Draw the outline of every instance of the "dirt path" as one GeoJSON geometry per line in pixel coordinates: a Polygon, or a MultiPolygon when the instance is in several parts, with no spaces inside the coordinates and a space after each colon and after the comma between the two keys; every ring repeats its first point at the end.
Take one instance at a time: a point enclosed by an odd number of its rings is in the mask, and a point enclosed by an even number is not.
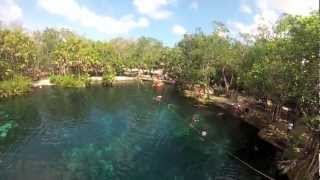
{"type": "MultiPolygon", "coordinates": [[[[152,81],[154,80],[151,76],[143,75],[145,76],[136,77],[138,76],[133,77],[129,76],[116,76],[115,78],[115,82],[121,82],[130,81],[139,80],[148,81],[152,81]]],[[[37,81],[34,81],[32,84],[33,87],[37,88],[45,86],[50,86],[54,85],[54,84],[50,82],[49,78],[48,78],[37,81]]],[[[102,76],[93,76],[89,78],[92,82],[99,83],[103,80],[102,76]]],[[[163,82],[169,84],[174,84],[175,82],[176,81],[160,80],[163,82]]]]}
{"type": "Polygon", "coordinates": [[[43,80],[35,81],[31,84],[33,85],[31,86],[35,87],[50,86],[55,85],[51,83],[49,79],[41,79],[43,80]]]}
{"type": "MultiPolygon", "coordinates": [[[[128,81],[137,80],[137,77],[122,76],[116,76],[115,79],[115,81],[128,81]]],[[[103,80],[104,79],[100,76],[92,76],[94,77],[90,77],[90,80],[94,82],[98,82],[103,80]]]]}

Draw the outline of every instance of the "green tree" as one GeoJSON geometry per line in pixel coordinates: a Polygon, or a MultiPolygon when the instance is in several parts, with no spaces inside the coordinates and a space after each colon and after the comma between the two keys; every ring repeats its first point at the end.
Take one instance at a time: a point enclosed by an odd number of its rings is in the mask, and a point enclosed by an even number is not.
{"type": "Polygon", "coordinates": [[[8,30],[10,29],[0,29],[0,68],[4,70],[0,72],[0,79],[8,79],[12,78],[15,73],[19,74],[28,75],[33,75],[33,70],[35,66],[36,58],[36,48],[34,42],[20,29],[8,30]]]}

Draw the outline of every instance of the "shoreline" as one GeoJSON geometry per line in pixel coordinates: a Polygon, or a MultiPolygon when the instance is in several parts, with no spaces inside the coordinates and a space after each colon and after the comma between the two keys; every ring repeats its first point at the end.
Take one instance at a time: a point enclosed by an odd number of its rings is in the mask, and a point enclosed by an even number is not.
{"type": "MultiPolygon", "coordinates": [[[[185,97],[194,99],[198,103],[202,105],[213,105],[221,108],[227,111],[235,116],[239,118],[243,121],[257,128],[259,131],[257,135],[261,138],[280,150],[283,151],[287,148],[288,137],[286,136],[287,132],[287,120],[271,122],[270,117],[270,113],[260,110],[256,108],[250,108],[250,113],[238,112],[234,112],[234,106],[237,102],[228,97],[209,95],[210,96],[206,99],[196,96],[194,91],[190,90],[182,90],[182,92],[185,97]],[[272,133],[277,132],[279,133],[272,133]]],[[[153,81],[154,79],[150,76],[144,76],[140,77],[136,76],[132,77],[128,76],[115,76],[115,83],[141,80],[139,81],[153,81]]],[[[49,78],[44,79],[32,82],[32,88],[41,88],[44,86],[54,86],[56,85],[50,82],[49,78]]],[[[102,83],[102,76],[92,76],[89,80],[93,83],[102,83]]],[[[248,99],[248,97],[239,96],[239,102],[248,99]]],[[[163,80],[161,81],[165,83],[172,84],[170,81],[163,80]]]]}
{"type": "MultiPolygon", "coordinates": [[[[130,77],[132,76],[116,76],[114,81],[115,83],[119,82],[134,81],[138,80],[145,81],[152,81],[155,79],[150,76],[139,76],[141,77],[136,76],[130,77]]],[[[43,86],[55,86],[55,84],[50,82],[49,78],[45,78],[37,81],[33,81],[32,83],[32,87],[35,88],[39,88],[43,86]]],[[[103,79],[102,80],[102,76],[93,76],[89,78],[92,83],[101,83],[103,79]]],[[[160,80],[163,82],[169,84],[173,84],[173,82],[172,81],[164,80],[160,80]]]]}
{"type": "MultiPolygon", "coordinates": [[[[197,106],[202,106],[208,108],[211,106],[218,107],[230,113],[241,121],[250,125],[258,129],[257,137],[262,140],[274,147],[282,158],[285,154],[292,153],[301,154],[304,147],[300,146],[293,149],[290,143],[292,137],[298,136],[303,138],[301,141],[305,142],[309,140],[311,132],[310,131],[303,122],[296,121],[295,124],[291,130],[288,129],[290,119],[284,119],[272,120],[272,113],[264,109],[263,110],[257,107],[249,107],[249,113],[241,111],[239,112],[235,112],[236,103],[241,103],[241,101],[246,101],[252,97],[238,96],[238,102],[231,99],[233,98],[212,95],[208,95],[208,98],[202,97],[197,96],[195,90],[190,90],[182,89],[183,96],[190,98],[197,103],[197,106]]],[[[281,164],[285,161],[281,158],[274,161],[277,163],[279,172],[283,170],[283,174],[289,179],[295,179],[296,175],[295,172],[299,170],[299,166],[296,167],[290,170],[285,171],[281,168],[281,164]]],[[[294,159],[297,160],[297,157],[294,159]]]]}
{"type": "MultiPolygon", "coordinates": [[[[46,79],[42,79],[37,81],[33,81],[32,83],[32,87],[35,88],[39,88],[43,86],[55,86],[55,84],[50,82],[49,78],[44,78],[46,79]]],[[[138,78],[137,77],[121,76],[116,76],[115,78],[115,82],[130,81],[138,80],[138,78]]],[[[90,81],[94,83],[101,83],[102,80],[102,76],[92,76],[91,78],[90,76],[90,81]]],[[[151,78],[150,80],[152,80],[151,78]]]]}
{"type": "MultiPolygon", "coordinates": [[[[286,134],[286,130],[287,126],[286,122],[271,122],[268,116],[268,112],[261,112],[263,116],[258,117],[255,113],[259,110],[250,108],[250,112],[254,113],[256,115],[249,115],[242,112],[234,112],[234,106],[237,102],[228,97],[220,96],[209,95],[207,99],[200,97],[196,96],[195,91],[189,90],[181,90],[182,94],[186,97],[195,100],[195,105],[205,106],[208,107],[211,105],[218,107],[233,115],[235,117],[239,118],[239,120],[252,126],[258,129],[257,137],[268,143],[276,149],[276,151],[283,153],[288,147],[286,143],[278,143],[281,142],[287,142],[288,140],[287,138],[279,137],[279,135],[272,132],[277,131],[281,131],[280,135],[281,134],[286,134]]],[[[134,76],[136,77],[124,76],[115,76],[115,83],[134,81],[152,81],[155,80],[151,77],[140,77],[134,76]]],[[[48,78],[37,81],[34,81],[32,84],[33,87],[40,88],[43,86],[56,86],[52,82],[51,84],[48,78]]],[[[90,77],[91,83],[102,83],[102,76],[94,76],[90,77]]],[[[247,99],[250,97],[248,97],[239,96],[240,101],[247,99]]],[[[169,81],[162,81],[165,83],[172,83],[169,81]]]]}
{"type": "MultiPolygon", "coordinates": [[[[237,102],[227,97],[217,96],[211,95],[206,99],[201,97],[197,97],[192,90],[183,90],[183,95],[194,100],[201,105],[211,106],[210,105],[219,107],[227,111],[233,115],[233,116],[237,117],[242,121],[251,125],[258,129],[258,133],[257,136],[263,140],[267,142],[279,150],[283,152],[288,148],[288,134],[294,133],[294,129],[289,133],[287,129],[288,125],[287,121],[282,119],[277,121],[271,121],[270,113],[256,108],[249,107],[249,112],[236,112],[234,107],[237,102]]],[[[239,96],[239,102],[246,100],[248,97],[239,96]]]]}

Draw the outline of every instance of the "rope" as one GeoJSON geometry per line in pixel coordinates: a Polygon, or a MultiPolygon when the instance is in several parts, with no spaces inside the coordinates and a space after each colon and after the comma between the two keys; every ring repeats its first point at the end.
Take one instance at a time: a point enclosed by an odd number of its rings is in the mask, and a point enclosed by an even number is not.
{"type": "MultiPolygon", "coordinates": [[[[255,168],[249,164],[242,160],[238,157],[232,153],[230,151],[226,150],[226,153],[231,157],[237,160],[246,166],[250,169],[259,174],[270,180],[275,180],[275,179],[269,176],[255,168]]],[[[199,130],[192,126],[190,126],[191,128],[201,136],[204,137],[201,134],[201,132],[199,130]]],[[[205,139],[207,140],[214,144],[215,145],[216,145],[218,144],[213,141],[207,138],[205,139]]]]}
{"type": "MultiPolygon", "coordinates": [[[[237,160],[253,171],[270,180],[275,180],[275,179],[269,176],[255,168],[249,164],[242,160],[238,157],[225,148],[227,155],[228,155],[233,158],[237,160]]],[[[197,129],[192,125],[189,126],[197,133],[201,136],[203,137],[200,130],[197,129]]],[[[168,104],[168,109],[174,112],[179,115],[179,113],[178,113],[173,109],[174,105],[170,104],[168,104]]],[[[209,141],[213,144],[217,146],[217,143],[216,143],[210,139],[206,138],[209,141]]],[[[180,118],[182,118],[181,116],[180,118]]]]}

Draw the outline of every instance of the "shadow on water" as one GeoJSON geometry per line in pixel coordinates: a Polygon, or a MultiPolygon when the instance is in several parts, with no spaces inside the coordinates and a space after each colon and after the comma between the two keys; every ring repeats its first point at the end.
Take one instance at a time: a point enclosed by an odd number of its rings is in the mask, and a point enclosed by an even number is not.
{"type": "Polygon", "coordinates": [[[191,180],[214,179],[265,179],[227,155],[226,148],[261,170],[273,176],[277,174],[275,167],[271,161],[275,154],[269,146],[256,137],[257,130],[237,120],[227,114],[220,116],[221,109],[198,109],[193,107],[191,102],[178,94],[173,87],[168,86],[161,92],[153,91],[149,83],[142,84],[131,83],[116,86],[112,88],[94,87],[83,89],[45,88],[29,96],[18,97],[1,102],[0,107],[7,117],[1,123],[14,121],[17,125],[8,130],[6,137],[0,140],[0,177],[6,179],[19,179],[23,180],[44,179],[133,179],[153,179],[191,180]],[[208,132],[207,138],[215,142],[214,144],[203,139],[189,126],[194,116],[200,120],[192,126],[208,132]],[[158,95],[163,95],[162,103],[157,103],[152,98],[158,95]]]}

